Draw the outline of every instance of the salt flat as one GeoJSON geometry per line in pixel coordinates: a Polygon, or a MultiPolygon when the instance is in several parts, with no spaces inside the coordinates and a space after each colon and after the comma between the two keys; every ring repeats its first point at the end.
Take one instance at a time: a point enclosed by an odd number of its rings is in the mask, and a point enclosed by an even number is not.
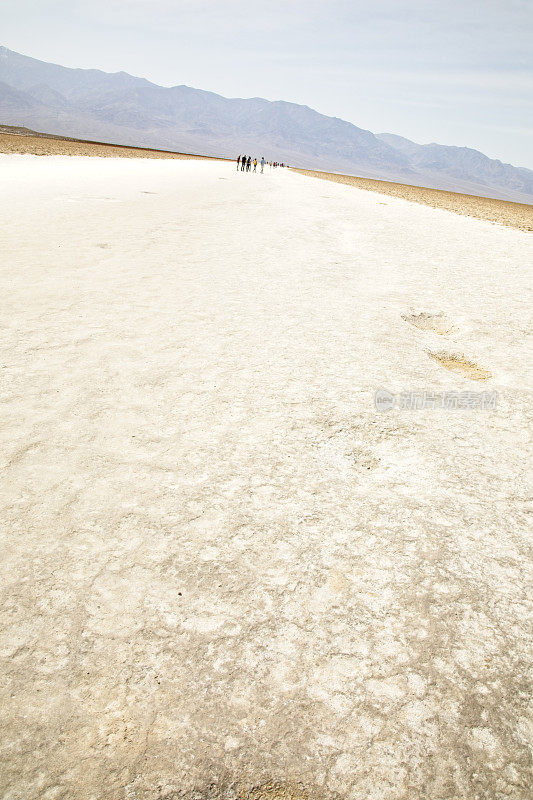
{"type": "Polygon", "coordinates": [[[531,578],[526,521],[531,380],[528,375],[531,241],[529,234],[398,199],[281,171],[247,176],[225,162],[15,156],[0,156],[1,192],[2,401],[2,731],[0,792],[3,800],[147,800],[179,798],[345,798],[349,800],[523,800],[530,796],[531,578]],[[374,409],[374,393],[379,388],[399,393],[458,393],[465,408],[374,409]],[[488,409],[477,408],[481,391],[491,398],[488,409]]]}

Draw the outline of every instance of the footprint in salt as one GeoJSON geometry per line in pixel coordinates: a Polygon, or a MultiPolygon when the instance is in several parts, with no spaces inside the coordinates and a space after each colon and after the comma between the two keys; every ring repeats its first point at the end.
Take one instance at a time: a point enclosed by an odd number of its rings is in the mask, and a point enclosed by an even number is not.
{"type": "Polygon", "coordinates": [[[432,314],[423,312],[418,314],[402,315],[402,319],[420,330],[433,332],[442,335],[446,335],[454,331],[454,326],[443,312],[432,314]]]}

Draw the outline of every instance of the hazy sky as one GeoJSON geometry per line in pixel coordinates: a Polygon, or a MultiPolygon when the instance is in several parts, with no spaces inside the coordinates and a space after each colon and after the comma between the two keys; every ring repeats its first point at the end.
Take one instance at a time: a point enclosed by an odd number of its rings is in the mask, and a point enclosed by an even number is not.
{"type": "Polygon", "coordinates": [[[123,70],[164,85],[186,84],[232,97],[262,97],[302,103],[375,132],[395,132],[423,143],[432,141],[474,147],[491,156],[533,169],[533,0],[268,0],[219,0],[0,0],[0,44],[27,55],[73,67],[94,67],[109,71],[123,70]]]}

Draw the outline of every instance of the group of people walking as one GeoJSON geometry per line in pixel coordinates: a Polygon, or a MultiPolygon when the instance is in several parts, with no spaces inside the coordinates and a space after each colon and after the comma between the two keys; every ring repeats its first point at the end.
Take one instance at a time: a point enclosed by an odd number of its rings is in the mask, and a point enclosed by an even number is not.
{"type": "Polygon", "coordinates": [[[267,162],[264,157],[258,162],[257,158],[252,159],[251,156],[239,155],[236,162],[238,170],[249,172],[251,171],[256,172],[258,164],[259,162],[261,167],[260,172],[264,173],[264,168],[267,163],[271,168],[275,168],[279,166],[285,166],[283,163],[271,161],[267,162]]]}

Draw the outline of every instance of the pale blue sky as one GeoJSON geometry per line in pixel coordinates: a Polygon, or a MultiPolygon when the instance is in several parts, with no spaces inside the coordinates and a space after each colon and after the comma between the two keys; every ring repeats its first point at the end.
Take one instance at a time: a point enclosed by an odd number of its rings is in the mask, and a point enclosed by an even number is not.
{"type": "Polygon", "coordinates": [[[185,84],[233,97],[261,96],[271,100],[282,99],[304,104],[376,132],[398,133],[418,141],[470,146],[508,162],[533,168],[533,0],[327,0],[213,1],[188,0],[0,0],[0,44],[33,57],[73,67],[94,67],[109,71],[124,70],[163,85],[185,84]]]}

